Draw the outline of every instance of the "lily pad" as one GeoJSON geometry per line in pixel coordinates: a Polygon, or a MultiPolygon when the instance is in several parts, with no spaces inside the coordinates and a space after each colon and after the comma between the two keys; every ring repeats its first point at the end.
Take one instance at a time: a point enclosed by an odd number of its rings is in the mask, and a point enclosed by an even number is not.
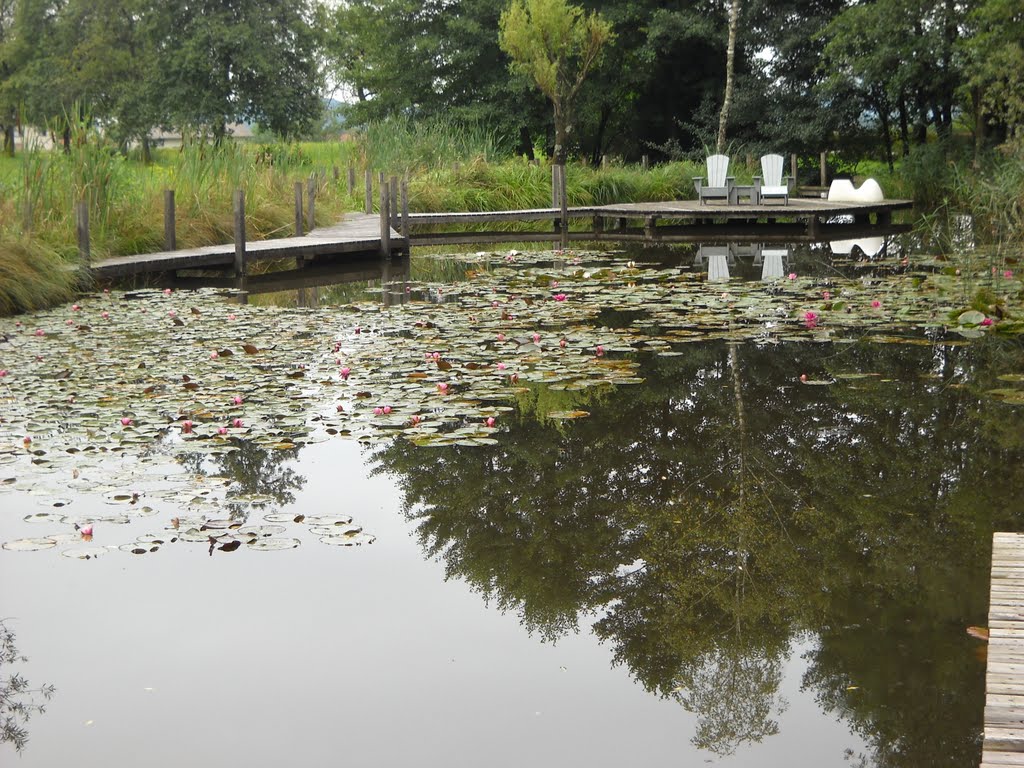
{"type": "Polygon", "coordinates": [[[299,539],[289,538],[275,538],[260,538],[253,541],[248,544],[248,548],[259,551],[277,551],[297,548],[300,544],[299,539]]]}
{"type": "Polygon", "coordinates": [[[62,556],[74,559],[87,560],[95,559],[108,553],[110,550],[104,547],[85,547],[87,548],[68,549],[61,552],[62,556]]]}
{"type": "Polygon", "coordinates": [[[51,548],[56,545],[56,541],[51,538],[25,538],[3,543],[3,549],[14,551],[34,551],[51,548]]]}

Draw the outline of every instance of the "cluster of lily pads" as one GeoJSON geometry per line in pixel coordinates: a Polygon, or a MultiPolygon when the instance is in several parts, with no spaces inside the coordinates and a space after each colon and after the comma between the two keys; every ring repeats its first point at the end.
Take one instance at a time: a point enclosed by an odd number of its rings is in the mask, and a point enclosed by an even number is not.
{"type": "MultiPolygon", "coordinates": [[[[129,551],[162,546],[172,540],[194,540],[260,549],[279,536],[241,528],[211,534],[226,495],[214,478],[196,477],[181,468],[183,456],[224,456],[248,440],[274,451],[293,451],[306,444],[345,435],[368,443],[401,437],[421,446],[493,444],[525,388],[540,386],[563,390],[639,384],[637,354],[677,355],[681,344],[718,339],[760,342],[934,341],[951,333],[967,339],[997,330],[1023,330],[974,311],[957,313],[960,277],[932,270],[849,279],[789,276],[769,282],[708,282],[705,274],[687,268],[644,266],[615,255],[536,254],[477,254],[465,261],[465,279],[443,284],[409,286],[408,302],[389,306],[370,301],[341,307],[287,308],[241,304],[216,290],[105,292],[81,297],[76,304],[0,321],[0,493],[36,493],[48,500],[70,490],[138,494],[172,503],[188,526],[128,543],[129,551]],[[636,313],[626,327],[604,327],[600,317],[608,310],[636,313]]],[[[1021,281],[1006,277],[1005,291],[1020,300],[1021,281]]],[[[587,414],[576,410],[554,417],[579,418],[587,414]]],[[[353,544],[372,540],[360,532],[353,544]]]]}

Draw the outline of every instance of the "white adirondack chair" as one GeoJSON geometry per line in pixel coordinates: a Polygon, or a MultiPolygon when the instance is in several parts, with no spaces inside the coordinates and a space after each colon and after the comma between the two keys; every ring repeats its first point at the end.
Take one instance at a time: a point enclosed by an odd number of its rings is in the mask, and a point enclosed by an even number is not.
{"type": "Polygon", "coordinates": [[[755,176],[754,181],[757,201],[763,201],[767,199],[776,199],[781,198],[786,206],[788,203],[790,178],[782,175],[784,159],[780,154],[769,154],[761,157],[762,176],[755,176]]]}
{"type": "Polygon", "coordinates": [[[695,188],[700,204],[709,199],[722,199],[731,204],[735,204],[736,200],[733,187],[734,177],[728,176],[729,157],[724,155],[711,155],[706,160],[707,172],[706,184],[704,177],[693,177],[695,188]]]}

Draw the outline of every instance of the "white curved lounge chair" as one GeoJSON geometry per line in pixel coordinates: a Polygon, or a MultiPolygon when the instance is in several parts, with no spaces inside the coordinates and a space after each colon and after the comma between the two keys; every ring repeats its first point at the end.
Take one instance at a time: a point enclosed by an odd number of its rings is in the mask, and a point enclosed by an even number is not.
{"type": "Polygon", "coordinates": [[[837,179],[832,182],[828,192],[827,199],[832,202],[856,202],[863,203],[880,202],[884,199],[884,195],[878,183],[874,179],[870,178],[863,182],[859,188],[855,188],[851,180],[837,179]]]}

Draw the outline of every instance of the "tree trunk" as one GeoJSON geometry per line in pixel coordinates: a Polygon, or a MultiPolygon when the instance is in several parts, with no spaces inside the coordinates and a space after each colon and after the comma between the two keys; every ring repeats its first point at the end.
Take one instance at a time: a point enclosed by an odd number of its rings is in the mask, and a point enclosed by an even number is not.
{"type": "Polygon", "coordinates": [[[562,106],[558,102],[554,102],[554,117],[555,139],[553,154],[553,163],[556,165],[564,165],[566,160],[567,152],[568,129],[565,112],[562,106]]]}
{"type": "Polygon", "coordinates": [[[525,126],[521,126],[519,130],[519,137],[520,141],[519,148],[519,154],[524,155],[532,162],[535,158],[532,140],[528,128],[525,126]]]}
{"type": "Polygon", "coordinates": [[[890,126],[890,118],[888,110],[883,107],[878,109],[886,154],[887,162],[890,173],[894,170],[893,145],[890,126]]]}
{"type": "Polygon", "coordinates": [[[902,147],[901,153],[903,157],[909,156],[909,146],[910,142],[909,131],[909,123],[905,96],[901,93],[898,108],[900,131],[900,135],[902,147]]]}
{"type": "Polygon", "coordinates": [[[3,154],[9,157],[14,157],[15,153],[15,129],[13,125],[4,126],[3,133],[3,154]]]}
{"type": "Polygon", "coordinates": [[[148,135],[144,135],[141,140],[142,157],[144,164],[148,165],[152,163],[152,159],[150,143],[148,135]]]}
{"type": "Polygon", "coordinates": [[[726,81],[724,98],[720,116],[716,148],[716,152],[720,154],[724,152],[726,140],[726,128],[733,95],[735,50],[739,12],[741,0],[732,0],[730,5],[726,68],[726,81]]]}

